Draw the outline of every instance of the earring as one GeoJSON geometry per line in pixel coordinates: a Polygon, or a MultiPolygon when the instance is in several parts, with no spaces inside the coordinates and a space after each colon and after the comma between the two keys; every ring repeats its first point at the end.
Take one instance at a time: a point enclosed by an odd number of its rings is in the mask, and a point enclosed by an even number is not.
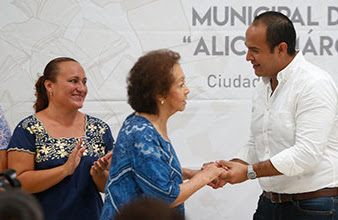
{"type": "Polygon", "coordinates": [[[51,98],[53,95],[53,93],[51,92],[49,94],[51,98]]]}
{"type": "Polygon", "coordinates": [[[164,104],[164,100],[161,100],[160,103],[162,106],[164,104]]]}

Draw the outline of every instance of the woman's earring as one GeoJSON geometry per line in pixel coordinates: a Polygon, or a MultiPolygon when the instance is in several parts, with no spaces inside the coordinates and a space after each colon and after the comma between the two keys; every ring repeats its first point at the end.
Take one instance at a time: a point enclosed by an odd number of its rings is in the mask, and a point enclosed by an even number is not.
{"type": "Polygon", "coordinates": [[[48,93],[50,94],[50,98],[51,96],[52,98],[53,94],[52,92],[48,93]]]}
{"type": "Polygon", "coordinates": [[[162,100],[160,102],[162,106],[164,104],[164,100],[162,100]]]}

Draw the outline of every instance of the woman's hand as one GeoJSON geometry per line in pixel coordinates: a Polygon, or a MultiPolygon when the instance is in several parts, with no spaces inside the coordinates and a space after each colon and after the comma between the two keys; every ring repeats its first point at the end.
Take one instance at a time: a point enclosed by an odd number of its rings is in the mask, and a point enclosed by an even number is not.
{"type": "Polygon", "coordinates": [[[84,151],[85,151],[85,147],[81,147],[83,141],[84,140],[80,139],[78,144],[74,149],[70,155],[66,163],[63,165],[66,171],[67,176],[68,175],[72,175],[79,164],[84,151]]]}
{"type": "Polygon", "coordinates": [[[219,163],[211,162],[207,162],[209,163],[204,163],[201,169],[202,170],[207,169],[207,167],[212,166],[216,166],[220,168],[223,168],[224,170],[223,172],[209,183],[206,185],[208,185],[214,188],[215,189],[223,187],[227,182],[225,181],[221,178],[220,178],[223,173],[224,175],[224,172],[228,171],[227,167],[224,167],[218,164],[219,163]]]}
{"type": "Polygon", "coordinates": [[[226,170],[222,167],[219,166],[215,163],[211,164],[210,164],[204,167],[203,168],[200,173],[202,175],[203,175],[206,180],[208,180],[208,184],[209,183],[215,180],[224,172],[226,172],[226,170]]]}
{"type": "Polygon", "coordinates": [[[109,164],[110,166],[110,161],[112,156],[112,152],[109,152],[104,156],[100,158],[96,161],[94,163],[91,167],[90,171],[90,175],[91,175],[96,186],[99,191],[100,192],[104,192],[106,181],[107,183],[109,164]]]}
{"type": "Polygon", "coordinates": [[[109,161],[112,155],[112,152],[109,152],[104,156],[100,158],[96,161],[94,163],[91,167],[90,172],[91,176],[98,176],[104,174],[104,171],[107,170],[109,163],[109,161]]]}

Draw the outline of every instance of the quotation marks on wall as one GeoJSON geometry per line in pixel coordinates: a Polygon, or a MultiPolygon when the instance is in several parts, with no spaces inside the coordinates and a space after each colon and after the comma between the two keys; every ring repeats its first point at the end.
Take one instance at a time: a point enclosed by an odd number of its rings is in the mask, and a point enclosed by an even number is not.
{"type": "Polygon", "coordinates": [[[183,43],[191,43],[191,36],[184,36],[183,39],[183,43]]]}

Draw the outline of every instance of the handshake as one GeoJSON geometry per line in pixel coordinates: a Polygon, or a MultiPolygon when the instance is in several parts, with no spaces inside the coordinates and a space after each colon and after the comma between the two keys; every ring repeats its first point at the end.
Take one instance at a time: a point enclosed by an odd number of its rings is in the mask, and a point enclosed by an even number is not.
{"type": "MultiPolygon", "coordinates": [[[[217,161],[213,162],[204,163],[201,170],[195,172],[196,176],[197,174],[205,180],[202,182],[207,182],[209,186],[213,187],[215,189],[222,187],[227,183],[234,184],[240,183],[249,179],[247,175],[248,171],[248,164],[243,161],[236,159],[230,161],[222,160],[217,161]]],[[[255,178],[255,176],[252,177],[255,178]]]]}

